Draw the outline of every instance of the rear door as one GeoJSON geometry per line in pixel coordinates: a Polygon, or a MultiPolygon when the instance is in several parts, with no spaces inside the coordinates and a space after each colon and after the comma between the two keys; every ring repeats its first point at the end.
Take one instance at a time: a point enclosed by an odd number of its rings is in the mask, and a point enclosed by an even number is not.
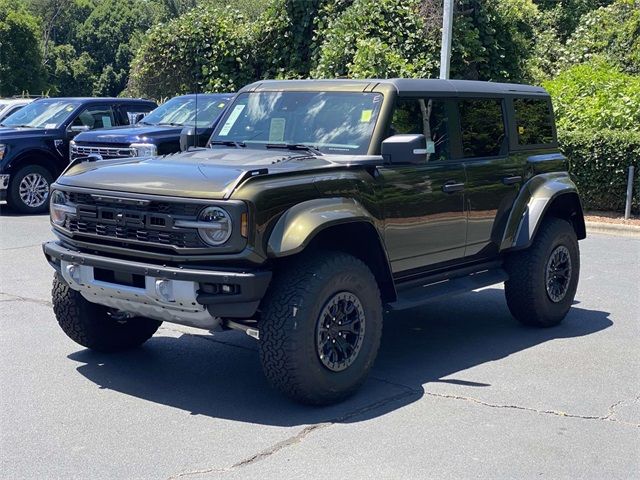
{"type": "Polygon", "coordinates": [[[466,216],[464,210],[463,193],[465,178],[463,161],[451,161],[450,147],[451,141],[449,127],[452,110],[455,106],[452,101],[435,98],[399,98],[396,103],[389,134],[424,134],[427,140],[427,150],[423,164],[389,164],[380,168],[385,222],[385,240],[393,272],[397,273],[425,269],[439,263],[464,257],[466,229],[466,216]]]}
{"type": "Polygon", "coordinates": [[[509,144],[505,98],[462,98],[457,101],[460,132],[461,155],[466,169],[465,208],[468,216],[465,257],[489,258],[498,254],[498,248],[506,220],[522,182],[522,164],[518,159],[509,156],[509,144]]]}

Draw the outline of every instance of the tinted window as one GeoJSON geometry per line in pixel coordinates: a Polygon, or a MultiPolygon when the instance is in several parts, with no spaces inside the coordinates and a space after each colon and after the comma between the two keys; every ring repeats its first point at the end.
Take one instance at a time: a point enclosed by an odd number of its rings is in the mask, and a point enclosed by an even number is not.
{"type": "Polygon", "coordinates": [[[242,142],[253,148],[262,148],[269,144],[302,144],[314,146],[325,152],[337,154],[363,154],[367,152],[383,98],[381,94],[376,93],[292,91],[274,92],[261,92],[241,93],[227,110],[212,137],[212,141],[229,141],[242,142]]]}
{"type": "Polygon", "coordinates": [[[446,160],[449,154],[448,120],[445,110],[445,105],[443,101],[428,99],[399,99],[396,105],[392,119],[390,134],[424,134],[427,141],[427,161],[446,160]]]}
{"type": "Polygon", "coordinates": [[[74,126],[86,126],[90,129],[103,128],[109,128],[116,125],[113,109],[109,106],[93,106],[85,109],[75,118],[72,124],[74,126]]]}
{"type": "Polygon", "coordinates": [[[119,107],[121,112],[125,114],[124,119],[127,124],[131,124],[135,123],[135,121],[139,114],[146,114],[154,109],[154,107],[150,105],[136,104],[129,105],[123,105],[119,107]]]}
{"type": "Polygon", "coordinates": [[[505,138],[505,130],[503,116],[502,101],[498,99],[474,99],[459,101],[459,108],[463,153],[464,158],[496,156],[500,154],[505,138]]]}
{"type": "Polygon", "coordinates": [[[519,145],[529,145],[548,144],[553,142],[552,116],[550,104],[547,100],[537,99],[515,99],[514,102],[516,117],[518,141],[519,145]]]}

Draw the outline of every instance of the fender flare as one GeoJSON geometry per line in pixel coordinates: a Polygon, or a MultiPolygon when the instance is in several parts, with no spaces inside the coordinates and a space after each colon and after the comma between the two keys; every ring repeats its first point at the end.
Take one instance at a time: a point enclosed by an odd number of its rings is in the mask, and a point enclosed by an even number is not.
{"type": "Polygon", "coordinates": [[[370,213],[357,201],[349,198],[339,197],[335,198],[327,198],[315,199],[302,202],[288,209],[277,221],[269,237],[267,245],[267,256],[277,258],[292,255],[301,252],[317,234],[325,229],[336,225],[353,222],[365,222],[374,226],[374,220],[370,213]]]}
{"type": "Polygon", "coordinates": [[[572,202],[572,208],[575,212],[575,218],[573,223],[578,239],[586,238],[586,233],[582,206],[579,197],[577,188],[567,172],[554,172],[534,176],[523,185],[510,213],[500,246],[500,250],[527,248],[532,242],[544,216],[555,202],[562,199],[572,202]]]}
{"type": "Polygon", "coordinates": [[[22,150],[6,164],[6,169],[14,172],[20,169],[24,165],[28,165],[28,158],[35,157],[46,160],[46,164],[43,162],[37,162],[52,172],[55,177],[59,175],[64,169],[66,165],[61,159],[48,149],[40,147],[35,147],[22,150]]]}

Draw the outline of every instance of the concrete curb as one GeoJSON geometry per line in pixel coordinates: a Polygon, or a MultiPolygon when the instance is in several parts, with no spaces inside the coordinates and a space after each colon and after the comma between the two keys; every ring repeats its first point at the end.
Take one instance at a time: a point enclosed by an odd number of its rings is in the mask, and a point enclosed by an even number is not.
{"type": "Polygon", "coordinates": [[[586,221],[587,234],[594,233],[627,237],[640,238],[640,226],[634,225],[616,224],[610,223],[586,221]]]}

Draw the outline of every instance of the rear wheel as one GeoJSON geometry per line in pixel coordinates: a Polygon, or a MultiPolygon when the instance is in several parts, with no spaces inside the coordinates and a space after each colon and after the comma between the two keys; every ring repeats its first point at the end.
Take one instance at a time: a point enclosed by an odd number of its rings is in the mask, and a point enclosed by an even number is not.
{"type": "Polygon", "coordinates": [[[114,314],[111,309],[88,301],[78,292],[70,288],[59,275],[55,274],[53,283],[52,296],[54,313],[60,326],[67,336],[79,344],[90,349],[103,352],[112,352],[124,350],[139,346],[149,339],[157,330],[162,322],[142,317],[128,318],[121,318],[114,314]]]}
{"type": "Polygon", "coordinates": [[[525,250],[511,253],[507,258],[506,267],[510,279],[505,282],[505,293],[509,309],[516,319],[525,324],[534,326],[545,327],[557,325],[564,319],[573,302],[577,288],[580,268],[579,248],[575,232],[571,224],[565,220],[551,217],[544,220],[531,246],[525,250]]]}
{"type": "Polygon", "coordinates": [[[379,290],[374,276],[364,263],[352,256],[339,252],[324,251],[291,263],[278,272],[262,305],[259,350],[264,372],[271,384],[295,401],[311,404],[327,404],[339,401],[354,393],[365,380],[377,354],[382,330],[382,308],[379,290]]]}
{"type": "Polygon", "coordinates": [[[8,200],[9,206],[20,213],[34,214],[47,212],[48,208],[49,188],[54,179],[50,171],[43,167],[38,165],[29,165],[22,168],[10,177],[8,200]]]}

